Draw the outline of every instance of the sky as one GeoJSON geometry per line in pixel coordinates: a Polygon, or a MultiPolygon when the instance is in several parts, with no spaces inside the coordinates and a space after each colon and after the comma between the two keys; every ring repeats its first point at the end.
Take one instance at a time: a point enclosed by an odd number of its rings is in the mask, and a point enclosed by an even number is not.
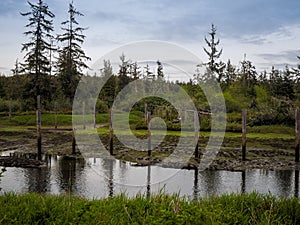
{"type": "MultiPolygon", "coordinates": [[[[220,40],[219,49],[223,49],[221,60],[225,62],[230,59],[233,65],[239,66],[245,55],[247,60],[252,61],[256,67],[258,72],[265,70],[270,71],[271,67],[281,69],[288,65],[294,68],[300,61],[297,57],[300,53],[300,0],[253,0],[249,1],[239,0],[190,0],[186,1],[180,0],[117,0],[104,1],[94,0],[73,0],[75,7],[85,15],[77,19],[81,26],[89,28],[85,31],[86,38],[82,47],[92,60],[88,62],[90,66],[102,56],[114,49],[125,44],[137,41],[150,40],[167,41],[181,46],[196,54],[204,63],[208,60],[202,48],[207,47],[204,38],[208,36],[212,23],[217,27],[217,36],[220,40]]],[[[28,20],[20,15],[20,12],[29,12],[29,6],[27,1],[19,0],[0,0],[0,74],[10,75],[16,60],[23,62],[24,52],[21,53],[22,43],[28,42],[28,37],[24,36],[28,20]]],[[[54,19],[55,34],[61,33],[61,22],[66,20],[69,1],[65,0],[44,0],[56,17],[54,19]]],[[[33,4],[38,0],[32,0],[33,4]]]]}

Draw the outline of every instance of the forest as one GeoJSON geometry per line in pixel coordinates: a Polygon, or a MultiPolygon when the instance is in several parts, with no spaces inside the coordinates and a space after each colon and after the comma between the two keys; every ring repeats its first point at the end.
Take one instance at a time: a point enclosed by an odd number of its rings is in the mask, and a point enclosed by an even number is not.
{"type": "MultiPolygon", "coordinates": [[[[92,59],[85,54],[82,45],[86,37],[83,32],[88,28],[81,27],[78,19],[84,15],[75,8],[73,3],[69,3],[69,9],[66,13],[66,20],[61,23],[61,30],[59,35],[55,35],[53,23],[55,16],[44,1],[40,0],[35,4],[29,2],[30,11],[20,14],[29,21],[24,28],[24,34],[28,39],[28,43],[21,43],[21,51],[25,53],[23,62],[16,60],[15,65],[10,74],[1,74],[0,79],[0,112],[5,115],[10,109],[14,113],[27,113],[36,110],[36,96],[41,95],[43,111],[53,111],[56,106],[61,113],[71,113],[73,99],[78,83],[82,77],[91,77],[95,75],[89,73],[87,62],[92,59]]],[[[249,113],[248,125],[292,125],[295,118],[294,114],[295,110],[300,104],[300,64],[295,68],[286,67],[282,70],[273,67],[268,71],[258,71],[253,63],[245,57],[238,65],[233,65],[229,58],[226,63],[219,59],[223,52],[216,28],[213,23],[204,37],[206,44],[203,48],[207,56],[205,63],[206,70],[212,72],[213,77],[220,85],[225,99],[228,123],[239,123],[241,111],[246,108],[249,113]]],[[[126,51],[120,58],[119,70],[114,73],[109,59],[103,61],[103,68],[99,68],[103,76],[111,76],[100,92],[96,107],[97,113],[107,113],[112,105],[115,97],[126,85],[137,79],[143,79],[148,81],[160,79],[168,83],[174,83],[181,86],[193,100],[198,110],[209,112],[210,110],[203,92],[198,83],[205,83],[208,78],[201,76],[197,73],[197,65],[195,65],[195,73],[193,78],[186,82],[172,81],[167,80],[167,76],[164,72],[164,62],[157,61],[157,67],[155,72],[150,71],[148,66],[142,67],[138,63],[126,58],[126,51]]],[[[166,105],[167,114],[172,114],[173,110],[167,110],[171,105],[164,100],[151,98],[136,105],[135,110],[142,111],[145,101],[153,102],[157,105],[166,105]]],[[[168,115],[166,119],[172,121],[176,116],[168,115]]],[[[150,111],[154,114],[154,108],[150,111]]]]}

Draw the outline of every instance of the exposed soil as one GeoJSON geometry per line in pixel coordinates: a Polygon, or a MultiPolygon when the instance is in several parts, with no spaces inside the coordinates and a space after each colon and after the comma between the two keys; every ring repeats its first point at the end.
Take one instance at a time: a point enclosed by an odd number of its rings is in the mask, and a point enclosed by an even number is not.
{"type": "MultiPolygon", "coordinates": [[[[246,161],[242,161],[241,148],[241,142],[240,138],[225,138],[221,148],[217,155],[207,169],[214,170],[240,170],[256,168],[274,170],[300,169],[300,164],[294,161],[294,140],[279,138],[261,139],[256,138],[248,139],[247,146],[247,157],[246,161]]],[[[192,157],[188,162],[184,162],[178,157],[178,161],[170,163],[166,162],[162,163],[164,159],[172,153],[178,142],[179,137],[175,136],[166,136],[163,142],[152,151],[152,156],[148,158],[147,151],[138,151],[127,148],[119,142],[117,138],[114,138],[114,150],[115,158],[126,161],[130,161],[133,165],[137,166],[154,165],[160,163],[161,166],[179,168],[192,169],[199,166],[199,162],[192,157]]],[[[36,153],[36,134],[35,130],[29,129],[27,130],[14,132],[10,131],[0,131],[0,152],[36,153]]],[[[71,130],[59,130],[49,129],[42,131],[42,149],[43,153],[47,153],[61,155],[71,155],[72,135],[71,130]]],[[[0,157],[0,166],[31,167],[37,167],[44,166],[44,163],[34,159],[19,158],[6,156],[7,157],[0,157]]],[[[208,138],[200,137],[199,143],[200,156],[205,150],[208,138]]],[[[100,136],[102,142],[108,150],[108,136],[100,136]]],[[[184,148],[182,152],[184,155],[184,148]]],[[[129,135],[128,139],[130,143],[129,135]]],[[[201,165],[201,155],[200,158],[201,165]]]]}

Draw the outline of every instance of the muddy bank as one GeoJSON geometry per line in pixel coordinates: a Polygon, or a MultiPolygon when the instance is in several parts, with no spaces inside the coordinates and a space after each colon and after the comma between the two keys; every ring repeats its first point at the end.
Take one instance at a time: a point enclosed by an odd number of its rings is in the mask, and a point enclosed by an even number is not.
{"type": "Polygon", "coordinates": [[[31,168],[38,168],[43,167],[47,165],[45,162],[34,159],[23,158],[6,156],[0,156],[0,166],[7,167],[14,167],[31,168]]]}
{"type": "MultiPolygon", "coordinates": [[[[212,170],[240,170],[257,168],[258,169],[281,170],[296,169],[300,169],[299,163],[294,162],[294,139],[274,138],[267,139],[257,138],[248,138],[247,149],[247,160],[243,162],[241,154],[241,140],[238,136],[234,138],[225,138],[217,155],[207,169],[212,170]]],[[[114,140],[114,156],[118,159],[131,162],[134,166],[159,165],[166,167],[192,169],[200,165],[193,157],[187,162],[182,163],[181,157],[171,163],[163,160],[169,157],[177,146],[179,140],[179,136],[166,136],[162,142],[153,149],[151,157],[147,157],[147,151],[139,151],[130,149],[125,146],[115,137],[114,140]]],[[[16,132],[12,131],[0,131],[0,152],[36,153],[36,134],[35,130],[29,129],[16,132]]],[[[43,130],[42,141],[42,152],[57,155],[71,155],[72,137],[71,131],[67,130],[50,130],[43,130]]],[[[16,159],[5,157],[0,157],[0,166],[17,166],[30,167],[30,163],[34,167],[44,166],[32,161],[26,162],[16,159]]],[[[208,137],[200,137],[199,142],[199,149],[200,153],[204,151],[208,141],[208,137]]],[[[102,134],[100,138],[107,150],[108,148],[108,136],[102,134]]],[[[134,140],[130,141],[130,136],[125,137],[129,144],[135,145],[134,140]]],[[[184,147],[178,151],[181,151],[183,155],[186,150],[184,147]]],[[[146,138],[142,136],[138,138],[146,138]]]]}

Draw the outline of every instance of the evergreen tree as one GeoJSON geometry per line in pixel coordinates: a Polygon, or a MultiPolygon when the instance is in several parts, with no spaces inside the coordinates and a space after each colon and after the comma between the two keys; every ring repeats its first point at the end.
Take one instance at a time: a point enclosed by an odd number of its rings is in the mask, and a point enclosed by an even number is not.
{"type": "Polygon", "coordinates": [[[240,78],[242,82],[243,92],[244,92],[244,96],[255,96],[255,91],[254,87],[257,81],[257,74],[255,66],[253,65],[251,61],[247,60],[246,59],[246,54],[245,57],[243,61],[241,62],[240,73],[240,78]]]}
{"type": "Polygon", "coordinates": [[[22,66],[19,62],[18,59],[16,59],[15,64],[15,65],[14,69],[11,70],[13,74],[13,76],[16,76],[22,73],[23,69],[22,70],[22,66]]]}
{"type": "Polygon", "coordinates": [[[72,1],[69,5],[68,14],[69,12],[69,18],[65,21],[61,23],[64,27],[60,28],[66,33],[57,36],[59,42],[65,44],[59,51],[59,58],[57,63],[58,73],[59,78],[62,90],[67,99],[69,99],[71,106],[73,101],[74,96],[78,83],[80,79],[83,74],[83,70],[88,68],[86,61],[91,60],[89,57],[87,57],[81,47],[84,41],[85,37],[82,32],[87,29],[80,27],[76,19],[77,16],[82,16],[84,15],[75,9],[72,1]]]}
{"type": "Polygon", "coordinates": [[[157,79],[159,80],[163,80],[164,79],[163,66],[162,64],[158,59],[157,64],[157,79]]]}
{"type": "Polygon", "coordinates": [[[150,71],[150,67],[148,63],[144,68],[145,69],[144,72],[144,78],[147,80],[151,81],[155,79],[155,74],[154,76],[153,72],[150,71]]]}
{"type": "Polygon", "coordinates": [[[130,71],[131,77],[135,80],[140,78],[141,74],[140,68],[137,63],[137,62],[130,64],[130,71]]]}
{"type": "Polygon", "coordinates": [[[294,99],[295,95],[293,87],[294,87],[293,75],[288,66],[286,66],[284,71],[283,72],[282,82],[281,89],[281,95],[286,97],[287,98],[291,100],[294,99]]]}
{"type": "Polygon", "coordinates": [[[119,75],[117,79],[118,87],[118,92],[122,90],[130,81],[130,76],[129,78],[130,72],[130,68],[131,62],[130,60],[126,60],[126,57],[123,53],[120,57],[121,63],[119,66],[119,70],[118,75],[119,75]]]}
{"type": "Polygon", "coordinates": [[[54,18],[54,14],[49,10],[48,6],[41,0],[39,0],[37,4],[35,4],[28,2],[30,7],[31,11],[25,13],[21,13],[22,16],[29,17],[29,22],[25,27],[30,29],[23,34],[30,37],[30,41],[24,44],[23,45],[22,50],[27,52],[25,56],[25,62],[23,65],[24,71],[31,75],[33,75],[33,79],[29,88],[30,94],[31,96],[42,95],[42,98],[47,98],[50,94],[48,87],[49,81],[47,75],[49,75],[50,70],[49,68],[50,62],[48,57],[48,53],[51,48],[50,40],[54,37],[50,33],[54,31],[52,18],[54,18]]]}
{"type": "Polygon", "coordinates": [[[103,77],[109,78],[104,85],[100,92],[99,97],[99,98],[105,102],[108,108],[110,108],[114,102],[117,91],[117,77],[113,75],[113,68],[112,68],[110,60],[104,60],[103,63],[104,67],[101,69],[100,70],[103,77]]]}
{"type": "Polygon", "coordinates": [[[212,73],[212,74],[216,73],[217,77],[216,78],[218,82],[221,82],[223,75],[223,71],[225,67],[225,64],[222,62],[217,60],[220,58],[220,57],[222,53],[222,48],[221,50],[217,50],[217,46],[218,46],[220,42],[219,38],[217,41],[216,38],[216,29],[214,25],[215,24],[212,24],[211,31],[210,33],[209,31],[210,39],[209,41],[205,36],[205,41],[209,48],[209,49],[204,48],[205,53],[208,55],[209,61],[205,64],[207,65],[209,70],[209,74],[212,73]]]}
{"type": "Polygon", "coordinates": [[[231,63],[230,59],[228,59],[224,73],[224,81],[226,86],[229,87],[236,79],[236,70],[235,68],[231,63]]]}

